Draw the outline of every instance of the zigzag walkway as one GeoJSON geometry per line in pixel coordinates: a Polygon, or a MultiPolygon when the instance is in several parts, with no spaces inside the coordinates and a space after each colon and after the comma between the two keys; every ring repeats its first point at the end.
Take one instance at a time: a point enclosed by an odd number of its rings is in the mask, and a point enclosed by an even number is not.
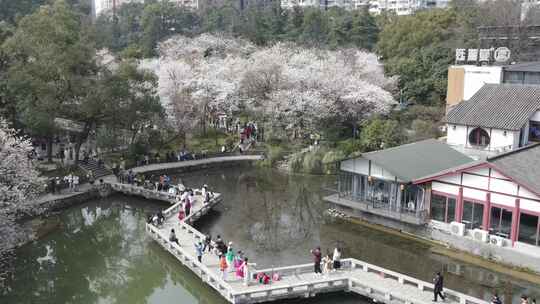
{"type": "MultiPolygon", "coordinates": [[[[282,276],[282,280],[266,285],[260,285],[254,282],[249,286],[244,286],[240,280],[235,278],[232,272],[223,281],[218,266],[218,258],[213,254],[209,253],[204,255],[201,263],[197,262],[194,244],[204,240],[204,235],[190,225],[221,201],[221,195],[217,194],[209,204],[203,205],[201,196],[196,196],[196,202],[193,207],[191,215],[181,222],[176,217],[181,206],[177,203],[163,212],[166,219],[163,225],[159,227],[146,223],[146,231],[159,245],[169,252],[181,263],[192,270],[205,283],[212,287],[231,303],[240,304],[258,303],[283,299],[303,297],[312,297],[320,293],[340,291],[353,292],[377,301],[389,304],[430,304],[433,296],[433,284],[371,264],[355,259],[342,259],[343,269],[324,276],[318,276],[314,274],[312,264],[297,265],[271,269],[253,270],[253,273],[262,272],[268,273],[277,272],[282,276]],[[180,245],[168,241],[169,231],[174,228],[180,245]]],[[[445,303],[456,304],[488,304],[488,302],[445,288],[446,299],[445,303]]],[[[132,194],[138,195],[135,190],[132,194]]]]}

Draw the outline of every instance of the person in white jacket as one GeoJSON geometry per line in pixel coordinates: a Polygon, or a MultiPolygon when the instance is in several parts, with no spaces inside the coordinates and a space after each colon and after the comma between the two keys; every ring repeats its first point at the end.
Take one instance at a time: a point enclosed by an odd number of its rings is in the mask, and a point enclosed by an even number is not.
{"type": "Polygon", "coordinates": [[[337,247],[334,250],[333,255],[333,259],[332,257],[333,263],[333,271],[335,271],[341,268],[341,249],[337,247]]]}

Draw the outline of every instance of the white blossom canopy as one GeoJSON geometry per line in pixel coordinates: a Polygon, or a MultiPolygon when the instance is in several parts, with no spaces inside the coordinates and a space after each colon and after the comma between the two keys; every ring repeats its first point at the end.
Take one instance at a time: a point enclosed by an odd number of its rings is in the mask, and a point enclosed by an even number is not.
{"type": "Polygon", "coordinates": [[[340,122],[356,122],[370,115],[388,112],[396,102],[390,92],[395,86],[395,79],[385,77],[382,66],[378,62],[376,55],[355,49],[347,49],[335,51],[300,47],[291,43],[278,43],[270,47],[258,47],[244,40],[217,35],[204,34],[194,38],[175,36],[160,44],[159,68],[153,70],[159,75],[161,100],[168,100],[168,108],[174,108],[173,114],[182,117],[186,116],[177,112],[183,106],[173,103],[186,102],[186,98],[172,98],[180,93],[184,96],[189,96],[190,104],[186,109],[193,109],[191,103],[212,111],[231,113],[243,108],[266,115],[272,119],[291,125],[303,124],[309,126],[329,119],[340,122]]]}
{"type": "Polygon", "coordinates": [[[40,187],[38,173],[29,157],[32,147],[28,140],[17,135],[15,130],[9,128],[4,120],[0,117],[0,207],[14,205],[24,203],[33,198],[38,192],[40,187]]]}

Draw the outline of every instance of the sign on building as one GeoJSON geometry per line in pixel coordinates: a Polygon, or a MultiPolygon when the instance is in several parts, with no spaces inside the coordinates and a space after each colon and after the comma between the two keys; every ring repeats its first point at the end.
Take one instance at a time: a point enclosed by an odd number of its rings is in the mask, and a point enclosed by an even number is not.
{"type": "Polygon", "coordinates": [[[500,48],[480,49],[466,49],[464,48],[456,49],[455,55],[455,59],[456,63],[491,63],[496,62],[501,63],[509,61],[511,56],[511,52],[509,48],[505,47],[498,47],[500,48]]]}

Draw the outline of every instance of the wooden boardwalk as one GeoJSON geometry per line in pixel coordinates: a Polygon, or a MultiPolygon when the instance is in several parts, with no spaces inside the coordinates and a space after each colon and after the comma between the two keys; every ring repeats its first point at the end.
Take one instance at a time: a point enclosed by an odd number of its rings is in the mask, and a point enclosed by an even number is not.
{"type": "MultiPolygon", "coordinates": [[[[353,292],[377,301],[389,304],[431,304],[433,296],[433,284],[355,259],[342,259],[343,269],[323,276],[313,274],[313,263],[269,269],[252,269],[253,273],[265,272],[270,275],[277,272],[282,276],[281,280],[267,285],[261,285],[253,281],[249,286],[244,286],[242,281],[236,278],[233,272],[228,273],[227,278],[223,279],[219,270],[217,256],[211,253],[205,253],[201,263],[197,262],[194,243],[204,240],[204,235],[190,225],[205,214],[214,206],[220,202],[221,196],[217,193],[215,197],[207,206],[202,203],[202,197],[197,196],[190,216],[181,222],[176,218],[181,204],[176,204],[163,212],[166,219],[163,225],[158,228],[151,224],[146,224],[146,231],[159,245],[172,254],[177,260],[190,269],[205,283],[213,288],[231,303],[258,303],[300,297],[313,297],[320,293],[340,291],[353,292]],[[180,245],[167,241],[171,229],[175,229],[180,245]]],[[[488,304],[488,302],[445,288],[446,303],[459,304],[488,304]]]]}

